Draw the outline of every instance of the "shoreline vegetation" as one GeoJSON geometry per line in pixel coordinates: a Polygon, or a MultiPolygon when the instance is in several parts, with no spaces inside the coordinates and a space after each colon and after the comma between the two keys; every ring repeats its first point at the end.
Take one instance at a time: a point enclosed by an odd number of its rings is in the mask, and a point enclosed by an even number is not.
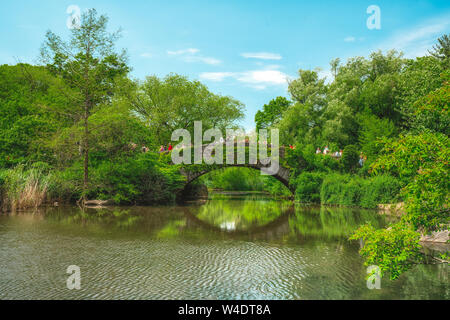
{"type": "MultiPolygon", "coordinates": [[[[93,199],[110,201],[120,205],[166,205],[175,203],[178,194],[184,188],[185,180],[177,166],[170,163],[170,154],[157,152],[169,144],[174,129],[185,128],[193,137],[194,121],[202,121],[203,130],[217,128],[222,131],[239,128],[239,122],[244,116],[244,105],[232,97],[215,94],[199,81],[175,74],[160,78],[151,74],[143,80],[132,79],[125,51],[116,50],[115,44],[120,34],[107,32],[108,18],[91,9],[83,14],[80,29],[73,29],[68,42],[50,31],[45,36],[41,55],[42,65],[21,64],[0,66],[0,212],[38,207],[44,204],[83,203],[93,199]]],[[[367,57],[353,57],[342,63],[339,58],[331,61],[332,78],[327,81],[319,76],[319,70],[298,70],[298,77],[288,83],[289,98],[277,97],[266,104],[255,115],[256,129],[279,129],[281,145],[286,147],[282,166],[289,167],[294,200],[304,203],[347,206],[376,209],[401,202],[404,214],[386,228],[378,229],[367,223],[354,232],[349,240],[363,240],[364,245],[360,251],[367,265],[376,265],[393,280],[422,261],[420,237],[448,229],[450,213],[449,205],[450,131],[450,35],[442,35],[426,56],[408,59],[396,51],[374,52],[367,57]]],[[[213,171],[201,177],[189,187],[189,194],[205,193],[205,189],[221,189],[225,191],[265,191],[276,197],[292,197],[290,191],[273,177],[261,176],[258,171],[242,168],[229,168],[213,171]]],[[[439,258],[448,262],[448,252],[439,258]]]]}

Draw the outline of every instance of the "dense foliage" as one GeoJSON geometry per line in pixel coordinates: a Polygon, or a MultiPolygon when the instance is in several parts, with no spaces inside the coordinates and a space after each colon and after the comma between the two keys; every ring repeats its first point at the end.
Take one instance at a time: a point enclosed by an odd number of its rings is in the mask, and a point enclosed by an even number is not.
{"type": "Polygon", "coordinates": [[[269,107],[282,98],[276,99],[257,113],[256,122],[279,129],[282,144],[295,146],[295,150],[287,150],[286,163],[291,169],[296,200],[303,202],[319,202],[324,204],[357,206],[375,209],[378,204],[404,201],[405,212],[400,221],[386,229],[376,230],[369,225],[361,227],[351,239],[364,239],[364,246],[360,253],[366,258],[366,264],[376,264],[393,279],[419,262],[419,234],[448,228],[449,224],[449,118],[450,90],[449,84],[450,48],[449,36],[444,34],[430,51],[430,56],[406,59],[396,51],[372,53],[369,58],[359,57],[351,58],[343,65],[339,59],[334,59],[331,63],[333,77],[329,83],[320,78],[317,70],[299,70],[298,78],[290,82],[288,89],[292,103],[284,108],[280,108],[281,115],[269,107]],[[343,155],[335,156],[335,152],[341,150],[343,155]],[[325,148],[331,152],[324,155],[325,148]]]}

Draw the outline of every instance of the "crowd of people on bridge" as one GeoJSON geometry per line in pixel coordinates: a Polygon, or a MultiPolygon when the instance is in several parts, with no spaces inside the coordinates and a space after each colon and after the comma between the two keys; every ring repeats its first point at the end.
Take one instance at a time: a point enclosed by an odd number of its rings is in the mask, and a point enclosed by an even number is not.
{"type": "Polygon", "coordinates": [[[173,146],[169,143],[167,150],[164,145],[161,145],[159,151],[159,153],[168,152],[172,151],[173,150],[173,146]]]}
{"type": "MultiPolygon", "coordinates": [[[[318,154],[328,155],[330,156],[338,159],[342,157],[343,153],[343,151],[341,148],[339,151],[331,152],[328,146],[325,146],[323,150],[323,152],[320,148],[320,147],[317,148],[315,153],[318,154]]],[[[359,160],[358,163],[360,167],[363,167],[365,162],[366,162],[367,158],[363,153],[364,152],[360,152],[359,160]]]]}
{"type": "MultiPolygon", "coordinates": [[[[318,146],[315,153],[320,154],[327,155],[338,159],[342,157],[343,151],[341,148],[339,151],[331,152],[328,145],[323,148],[323,152],[318,146]]],[[[163,145],[160,146],[159,153],[171,152],[174,148],[170,142],[167,148],[163,145]]],[[[358,163],[360,167],[364,167],[363,166],[367,159],[367,157],[361,151],[358,163]]],[[[146,153],[151,150],[146,146],[142,144],[141,152],[146,153]]],[[[130,143],[130,149],[134,151],[137,147],[137,144],[133,143],[130,143]]],[[[192,143],[189,145],[182,145],[177,148],[193,147],[192,143]]],[[[293,150],[295,149],[295,145],[289,144],[289,149],[293,150]]],[[[223,137],[221,140],[216,142],[215,144],[220,143],[224,143],[223,137]]],[[[249,138],[245,139],[245,143],[249,143],[249,138]]],[[[268,145],[271,146],[271,144],[268,145]]]]}
{"type": "Polygon", "coordinates": [[[319,146],[316,150],[316,154],[322,154],[331,156],[337,158],[341,158],[343,154],[343,150],[341,148],[339,151],[331,152],[328,146],[324,146],[326,147],[322,151],[319,146]]]}

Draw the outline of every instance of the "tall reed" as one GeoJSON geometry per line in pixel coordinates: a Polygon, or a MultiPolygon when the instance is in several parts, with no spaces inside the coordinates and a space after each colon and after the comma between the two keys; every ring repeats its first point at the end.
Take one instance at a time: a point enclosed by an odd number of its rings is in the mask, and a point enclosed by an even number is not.
{"type": "Polygon", "coordinates": [[[12,169],[2,171],[0,182],[0,191],[1,211],[14,211],[29,208],[37,207],[43,204],[47,197],[47,193],[49,182],[51,178],[51,174],[46,174],[42,168],[38,166],[33,166],[27,170],[24,165],[19,165],[12,169]]]}

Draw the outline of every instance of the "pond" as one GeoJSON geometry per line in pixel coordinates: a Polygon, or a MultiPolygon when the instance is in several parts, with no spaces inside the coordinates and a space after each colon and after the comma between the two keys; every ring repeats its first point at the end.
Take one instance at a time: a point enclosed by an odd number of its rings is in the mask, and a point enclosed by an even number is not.
{"type": "Polygon", "coordinates": [[[295,205],[291,202],[274,200],[260,195],[213,195],[210,199],[181,206],[151,207],[114,207],[82,211],[77,207],[54,207],[0,216],[0,299],[450,299],[448,264],[419,265],[402,275],[397,281],[381,278],[381,289],[368,290],[366,283],[366,268],[358,252],[360,245],[357,241],[348,241],[348,235],[362,223],[369,222],[379,227],[386,225],[385,218],[374,211],[348,208],[315,207],[295,205]],[[67,268],[72,265],[79,266],[81,274],[81,290],[68,290],[66,283],[68,277],[67,268]]]}

